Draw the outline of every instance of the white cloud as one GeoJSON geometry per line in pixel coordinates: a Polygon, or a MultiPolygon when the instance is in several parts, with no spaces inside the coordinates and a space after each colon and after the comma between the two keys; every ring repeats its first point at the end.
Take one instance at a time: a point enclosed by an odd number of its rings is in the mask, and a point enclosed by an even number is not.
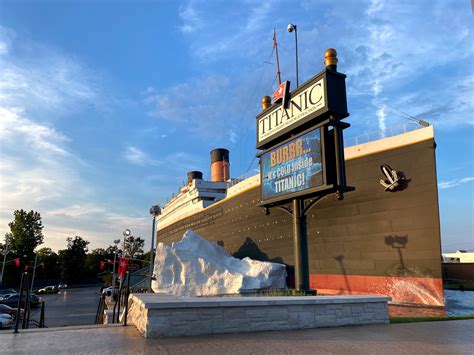
{"type": "Polygon", "coordinates": [[[448,181],[440,181],[438,184],[438,188],[441,189],[446,189],[459,186],[460,185],[473,181],[474,181],[474,177],[465,177],[463,178],[450,180],[448,181]]]}
{"type": "Polygon", "coordinates": [[[24,140],[28,148],[32,150],[38,150],[44,153],[54,154],[58,154],[63,156],[69,154],[62,145],[70,139],[65,136],[51,127],[37,123],[25,117],[25,113],[23,109],[17,108],[0,107],[0,138],[4,145],[10,144],[17,144],[19,140],[24,140]]]}
{"type": "Polygon", "coordinates": [[[165,91],[158,92],[154,89],[148,89],[144,101],[147,105],[151,106],[150,114],[158,119],[172,122],[183,127],[187,132],[196,133],[203,139],[211,137],[220,137],[224,139],[230,139],[233,134],[229,127],[235,119],[236,113],[243,105],[240,101],[243,95],[237,92],[241,86],[232,85],[228,77],[221,75],[210,75],[202,78],[196,78],[169,88],[165,91]]]}
{"type": "Polygon", "coordinates": [[[90,72],[76,59],[17,36],[12,30],[0,26],[0,49],[2,72],[0,79],[0,235],[4,235],[7,231],[15,209],[35,210],[41,213],[44,225],[45,245],[57,249],[66,247],[65,238],[69,236],[80,235],[90,241],[92,248],[106,245],[124,228],[133,226],[137,235],[148,236],[147,220],[132,209],[114,205],[109,201],[100,200],[100,193],[93,184],[84,177],[84,172],[93,173],[93,167],[82,159],[78,153],[72,150],[72,138],[56,128],[55,124],[66,118],[71,112],[78,113],[84,103],[93,106],[103,101],[94,81],[90,79],[90,72]],[[128,215],[124,210],[132,211],[128,215]]]}
{"type": "Polygon", "coordinates": [[[15,35],[13,31],[5,27],[1,26],[0,27],[0,55],[6,55],[10,51],[11,43],[14,38],[15,35]]]}
{"type": "Polygon", "coordinates": [[[382,10],[383,5],[383,1],[381,0],[371,0],[370,3],[370,4],[367,10],[367,14],[370,16],[374,15],[376,13],[381,10],[382,10]]]}
{"type": "Polygon", "coordinates": [[[21,108],[29,112],[48,112],[55,115],[68,112],[84,102],[99,102],[94,82],[86,80],[92,75],[78,61],[71,57],[63,56],[54,52],[49,52],[42,47],[33,59],[21,60],[6,54],[2,59],[2,75],[0,79],[0,102],[2,106],[14,106],[21,102],[21,108]]]}
{"type": "Polygon", "coordinates": [[[179,28],[183,33],[192,33],[202,28],[203,26],[203,21],[195,3],[195,1],[191,1],[185,5],[180,7],[179,12],[179,17],[181,18],[182,24],[179,28]]]}
{"type": "Polygon", "coordinates": [[[84,200],[82,204],[74,204],[70,206],[54,209],[48,211],[42,215],[43,223],[45,226],[44,233],[47,237],[47,244],[53,245],[57,248],[65,248],[65,238],[69,236],[79,235],[91,242],[90,249],[106,246],[112,244],[112,241],[118,237],[124,229],[129,228],[135,236],[149,237],[149,228],[147,228],[150,222],[146,217],[144,213],[139,216],[138,215],[118,213],[106,208],[84,200]]]}
{"type": "Polygon", "coordinates": [[[236,57],[247,57],[258,53],[260,48],[265,47],[261,40],[262,36],[261,30],[265,28],[269,31],[268,21],[271,13],[275,11],[274,2],[270,0],[259,3],[251,2],[231,3],[219,4],[216,8],[216,4],[211,2],[191,0],[180,8],[179,15],[182,23],[179,27],[182,33],[190,39],[190,48],[193,57],[204,62],[213,62],[223,58],[236,57]],[[219,11],[219,16],[211,16],[210,14],[219,11]]]}
{"type": "Polygon", "coordinates": [[[150,158],[145,152],[138,148],[133,146],[128,146],[125,151],[124,153],[124,157],[129,163],[140,166],[151,165],[155,165],[159,164],[159,162],[155,160],[150,158]]]}
{"type": "MultiPolygon", "coordinates": [[[[386,115],[385,108],[387,106],[382,105],[376,112],[377,117],[380,131],[383,132],[385,132],[386,128],[386,124],[385,123],[386,119],[386,115]]],[[[385,133],[381,133],[383,134],[385,133]]]]}

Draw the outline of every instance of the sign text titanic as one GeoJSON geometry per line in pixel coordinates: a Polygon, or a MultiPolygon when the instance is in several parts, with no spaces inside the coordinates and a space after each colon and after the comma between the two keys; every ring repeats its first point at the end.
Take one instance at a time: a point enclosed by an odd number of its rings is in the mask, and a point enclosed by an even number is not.
{"type": "Polygon", "coordinates": [[[286,109],[282,103],[258,119],[257,131],[258,143],[295,124],[312,113],[326,106],[324,78],[311,84],[308,88],[296,95],[292,96],[288,103],[288,107],[286,109]]]}

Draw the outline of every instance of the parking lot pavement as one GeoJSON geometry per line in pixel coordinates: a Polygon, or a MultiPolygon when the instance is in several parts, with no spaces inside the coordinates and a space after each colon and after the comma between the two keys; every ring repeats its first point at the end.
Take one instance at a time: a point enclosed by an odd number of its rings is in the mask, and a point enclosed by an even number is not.
{"type": "MultiPolygon", "coordinates": [[[[58,327],[82,325],[90,325],[94,324],[99,298],[99,287],[78,288],[62,289],[59,294],[54,294],[40,295],[45,301],[45,325],[48,327],[58,327]]],[[[30,320],[34,320],[39,321],[40,315],[40,307],[31,308],[31,313],[30,320]]]]}

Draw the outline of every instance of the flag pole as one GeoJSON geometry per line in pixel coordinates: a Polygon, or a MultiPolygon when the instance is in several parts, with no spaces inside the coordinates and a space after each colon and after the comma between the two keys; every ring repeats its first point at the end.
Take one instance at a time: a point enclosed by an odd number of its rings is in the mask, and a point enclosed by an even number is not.
{"type": "Polygon", "coordinates": [[[4,286],[3,285],[3,278],[5,269],[6,261],[8,250],[8,243],[6,240],[5,244],[4,253],[4,259],[2,267],[2,272],[0,278],[0,287],[4,286]]]}
{"type": "Polygon", "coordinates": [[[111,284],[113,292],[115,295],[115,271],[116,257],[117,251],[114,251],[114,261],[113,265],[112,280],[112,286],[111,284]]]}
{"type": "Polygon", "coordinates": [[[281,75],[279,63],[278,51],[278,47],[276,37],[276,32],[274,27],[273,45],[273,46],[275,49],[276,56],[277,72],[278,83],[280,86],[281,82],[281,75]]]}
{"type": "Polygon", "coordinates": [[[33,287],[35,276],[37,264],[37,260],[38,254],[36,251],[35,256],[35,260],[31,283],[30,292],[32,292],[33,288],[33,287]]]}

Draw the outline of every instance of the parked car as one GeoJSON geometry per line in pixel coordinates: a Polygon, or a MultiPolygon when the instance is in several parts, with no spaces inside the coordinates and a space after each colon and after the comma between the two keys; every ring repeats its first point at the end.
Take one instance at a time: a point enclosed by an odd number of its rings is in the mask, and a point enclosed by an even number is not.
{"type": "Polygon", "coordinates": [[[16,291],[12,289],[0,289],[0,297],[7,294],[12,294],[16,293],[16,291]]]}
{"type": "Polygon", "coordinates": [[[11,296],[18,295],[18,293],[17,292],[13,292],[11,293],[0,295],[0,303],[4,303],[1,301],[5,301],[8,300],[11,296]]]}
{"type": "Polygon", "coordinates": [[[60,284],[59,282],[58,288],[61,289],[65,289],[67,288],[67,284],[62,282],[60,284]]]}
{"type": "Polygon", "coordinates": [[[38,294],[47,294],[58,293],[59,291],[59,287],[57,286],[47,286],[43,288],[42,288],[37,291],[38,294]]]}
{"type": "MultiPolygon", "coordinates": [[[[113,287],[112,286],[108,286],[110,287],[105,288],[102,290],[102,294],[103,294],[110,297],[111,296],[112,296],[113,287]]],[[[115,294],[118,294],[119,290],[119,287],[115,287],[115,294]]]]}
{"type": "Polygon", "coordinates": [[[0,314],[0,328],[9,328],[12,326],[13,322],[13,318],[11,315],[7,314],[0,314]]]}
{"type": "MultiPolygon", "coordinates": [[[[0,299],[0,304],[5,304],[11,307],[14,307],[18,305],[19,298],[20,298],[19,294],[12,294],[10,295],[6,295],[9,297],[4,297],[0,299]]],[[[44,301],[43,300],[43,299],[34,294],[30,294],[30,305],[33,307],[37,306],[44,301]]],[[[22,298],[21,302],[21,306],[24,307],[26,302],[26,295],[23,295],[22,298]]]]}
{"type": "MultiPolygon", "coordinates": [[[[17,308],[14,308],[9,306],[5,304],[0,304],[0,314],[8,314],[12,316],[12,317],[16,317],[17,312],[17,308]]],[[[24,311],[23,309],[20,309],[20,317],[23,315],[24,311]]]]}

